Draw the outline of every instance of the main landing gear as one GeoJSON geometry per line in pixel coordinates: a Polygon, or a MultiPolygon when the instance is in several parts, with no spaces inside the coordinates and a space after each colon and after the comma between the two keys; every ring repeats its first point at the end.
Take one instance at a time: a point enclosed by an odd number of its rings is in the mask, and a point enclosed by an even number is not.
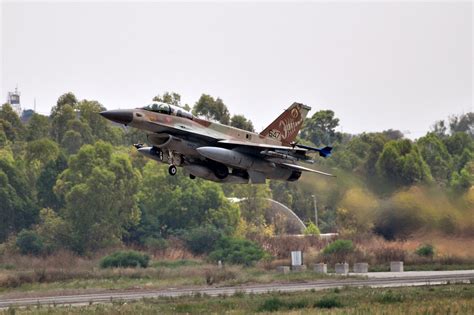
{"type": "Polygon", "coordinates": [[[175,165],[171,164],[168,169],[169,174],[172,176],[176,175],[177,171],[177,167],[175,165]]]}

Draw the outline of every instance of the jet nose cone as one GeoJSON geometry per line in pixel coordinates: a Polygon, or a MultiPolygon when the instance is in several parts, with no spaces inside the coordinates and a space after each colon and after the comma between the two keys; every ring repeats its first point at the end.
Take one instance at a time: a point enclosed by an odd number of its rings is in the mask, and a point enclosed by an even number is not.
{"type": "Polygon", "coordinates": [[[129,110],[108,110],[110,111],[106,111],[100,112],[100,115],[111,121],[118,123],[127,125],[128,124],[133,121],[133,112],[129,110]]]}

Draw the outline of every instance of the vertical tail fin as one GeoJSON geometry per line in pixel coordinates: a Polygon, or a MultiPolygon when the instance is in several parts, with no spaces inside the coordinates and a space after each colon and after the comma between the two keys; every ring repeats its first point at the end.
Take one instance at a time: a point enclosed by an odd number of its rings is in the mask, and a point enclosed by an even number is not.
{"type": "Polygon", "coordinates": [[[287,109],[274,121],[260,133],[260,135],[278,140],[282,142],[282,144],[288,145],[292,143],[295,139],[302,126],[305,119],[311,107],[295,102],[287,109]]]}

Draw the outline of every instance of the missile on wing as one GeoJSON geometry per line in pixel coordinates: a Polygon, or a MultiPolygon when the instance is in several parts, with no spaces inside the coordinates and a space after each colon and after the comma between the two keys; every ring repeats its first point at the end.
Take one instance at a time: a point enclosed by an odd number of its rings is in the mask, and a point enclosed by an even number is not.
{"type": "Polygon", "coordinates": [[[295,161],[298,159],[288,154],[281,153],[281,152],[266,150],[263,151],[261,151],[260,154],[273,158],[276,158],[286,160],[295,161]]]}
{"type": "Polygon", "coordinates": [[[201,147],[196,150],[201,154],[201,155],[209,159],[234,167],[244,169],[252,169],[256,171],[265,172],[269,172],[275,169],[275,164],[261,159],[256,158],[250,155],[246,154],[240,152],[219,147],[201,147]]]}

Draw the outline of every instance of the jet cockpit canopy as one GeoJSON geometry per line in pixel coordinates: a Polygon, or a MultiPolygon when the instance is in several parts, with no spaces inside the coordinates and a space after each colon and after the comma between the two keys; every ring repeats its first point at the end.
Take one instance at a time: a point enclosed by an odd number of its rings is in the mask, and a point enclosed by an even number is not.
{"type": "Polygon", "coordinates": [[[184,109],[178,106],[168,104],[159,102],[155,102],[153,103],[148,105],[142,108],[142,109],[155,112],[162,114],[172,115],[175,116],[187,118],[192,120],[194,117],[193,115],[184,109]]]}

